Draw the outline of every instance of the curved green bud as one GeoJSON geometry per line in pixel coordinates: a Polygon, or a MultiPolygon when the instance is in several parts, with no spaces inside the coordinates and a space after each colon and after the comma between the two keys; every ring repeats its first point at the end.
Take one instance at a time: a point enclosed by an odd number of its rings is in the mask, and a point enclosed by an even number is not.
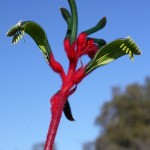
{"type": "Polygon", "coordinates": [[[97,23],[97,25],[95,26],[99,27],[99,30],[105,27],[105,26],[107,22],[107,20],[105,16],[97,23]]]}
{"type": "Polygon", "coordinates": [[[75,1],[73,0],[68,0],[70,6],[71,12],[71,29],[70,42],[71,44],[75,41],[77,36],[78,22],[78,14],[75,1]]]}
{"type": "Polygon", "coordinates": [[[66,22],[68,27],[67,26],[67,30],[66,37],[64,38],[69,38],[70,40],[71,34],[71,28],[72,30],[71,21],[71,15],[69,11],[65,8],[60,8],[61,13],[63,17],[66,22]]]}
{"type": "Polygon", "coordinates": [[[118,39],[104,46],[99,50],[95,56],[89,63],[85,71],[85,74],[87,74],[97,68],[105,65],[111,62],[124,55],[129,54],[129,57],[133,60],[134,60],[133,56],[134,54],[136,55],[140,55],[141,53],[140,49],[139,49],[134,41],[129,37],[128,37],[124,39],[118,39]]]}
{"type": "Polygon", "coordinates": [[[65,8],[60,8],[61,13],[64,19],[67,23],[68,24],[72,23],[71,22],[71,15],[69,11],[65,8]]]}
{"type": "Polygon", "coordinates": [[[8,31],[7,36],[13,36],[14,36],[12,42],[14,44],[15,44],[20,40],[24,33],[26,33],[31,36],[34,41],[35,41],[37,45],[41,50],[47,62],[49,61],[49,56],[51,52],[51,49],[45,32],[40,25],[32,21],[24,21],[26,22],[22,22],[16,23],[18,24],[14,26],[8,31]],[[14,32],[14,28],[15,26],[15,30],[14,32]],[[13,34],[12,32],[13,29],[13,34]],[[11,35],[10,34],[11,32],[11,35]]]}
{"type": "Polygon", "coordinates": [[[105,27],[105,26],[107,22],[106,17],[103,17],[95,26],[85,31],[82,32],[87,33],[85,34],[89,35],[98,31],[105,27]]]}

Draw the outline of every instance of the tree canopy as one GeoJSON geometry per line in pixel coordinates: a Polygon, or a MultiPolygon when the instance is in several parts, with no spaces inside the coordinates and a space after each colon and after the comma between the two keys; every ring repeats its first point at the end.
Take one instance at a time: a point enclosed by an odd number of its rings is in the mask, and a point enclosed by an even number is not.
{"type": "MultiPolygon", "coordinates": [[[[124,91],[123,91],[118,87],[113,88],[112,91],[113,95],[111,101],[105,103],[103,106],[99,116],[96,119],[96,124],[101,127],[100,134],[97,138],[94,143],[95,150],[149,150],[150,144],[150,78],[147,78],[145,83],[144,84],[144,85],[137,84],[133,84],[126,87],[124,91]]],[[[89,143],[84,146],[84,150],[88,150],[90,149],[87,148],[92,147],[90,150],[93,150],[93,147],[94,146],[87,146],[90,144],[89,143]]]]}

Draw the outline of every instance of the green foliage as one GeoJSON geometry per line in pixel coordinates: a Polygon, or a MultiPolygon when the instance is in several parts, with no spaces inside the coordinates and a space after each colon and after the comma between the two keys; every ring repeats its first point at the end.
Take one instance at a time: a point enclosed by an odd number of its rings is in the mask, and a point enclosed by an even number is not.
{"type": "Polygon", "coordinates": [[[88,35],[96,32],[104,28],[107,22],[106,17],[103,17],[95,26],[85,31],[82,31],[88,35]]]}
{"type": "Polygon", "coordinates": [[[68,100],[67,100],[64,106],[63,110],[64,114],[68,120],[73,121],[75,121],[72,115],[71,108],[68,100]]]}
{"type": "Polygon", "coordinates": [[[16,44],[22,37],[24,33],[26,33],[31,36],[34,41],[35,41],[37,45],[41,50],[47,62],[48,62],[50,53],[51,53],[51,49],[45,32],[40,25],[32,21],[27,21],[23,22],[21,21],[15,25],[7,32],[7,36],[14,36],[12,42],[14,44],[16,44]]]}
{"type": "Polygon", "coordinates": [[[140,49],[137,46],[133,40],[129,37],[128,37],[124,39],[118,39],[102,47],[99,51],[91,61],[88,65],[85,72],[87,74],[97,68],[105,65],[111,62],[124,55],[129,54],[129,56],[133,61],[134,57],[133,59],[133,54],[140,55],[141,53],[140,49]]]}
{"type": "Polygon", "coordinates": [[[60,8],[61,13],[63,17],[67,24],[67,32],[65,38],[70,38],[72,29],[71,19],[71,15],[69,11],[65,8],[60,8]]]}
{"type": "Polygon", "coordinates": [[[126,88],[125,92],[114,94],[112,101],[106,103],[103,107],[102,112],[96,120],[97,124],[102,126],[103,128],[103,134],[100,135],[97,139],[95,145],[96,143],[96,150],[113,150],[112,146],[113,147],[115,147],[114,150],[149,150],[150,144],[150,91],[150,81],[148,78],[145,85],[134,84],[129,86],[126,88]]]}
{"type": "Polygon", "coordinates": [[[70,42],[71,44],[75,41],[77,36],[78,22],[78,14],[75,1],[73,0],[68,0],[70,6],[71,12],[71,27],[70,42]]]}
{"type": "Polygon", "coordinates": [[[100,114],[97,118],[96,120],[96,124],[100,126],[102,130],[100,131],[102,131],[98,137],[95,142],[89,142],[83,145],[83,150],[149,150],[150,144],[150,78],[147,78],[145,83],[144,85],[134,84],[130,85],[126,87],[125,91],[122,92],[120,88],[118,87],[113,88],[113,96],[111,101],[107,102],[103,105],[102,110],[100,114]]]}

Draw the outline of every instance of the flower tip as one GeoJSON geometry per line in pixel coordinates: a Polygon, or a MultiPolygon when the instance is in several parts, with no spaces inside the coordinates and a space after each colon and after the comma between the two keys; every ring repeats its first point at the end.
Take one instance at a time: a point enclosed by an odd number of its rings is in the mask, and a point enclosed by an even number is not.
{"type": "Polygon", "coordinates": [[[129,56],[132,62],[134,62],[134,57],[133,56],[129,56]]]}
{"type": "Polygon", "coordinates": [[[137,53],[137,55],[142,55],[142,52],[139,50],[137,53]]]}
{"type": "Polygon", "coordinates": [[[98,22],[97,26],[99,27],[99,30],[103,28],[103,26],[104,28],[107,22],[106,16],[105,16],[98,22]]]}
{"type": "Polygon", "coordinates": [[[63,10],[63,7],[59,7],[60,10],[63,10]]]}
{"type": "Polygon", "coordinates": [[[9,35],[8,31],[6,34],[7,38],[9,35]]]}
{"type": "Polygon", "coordinates": [[[107,22],[107,19],[105,15],[102,19],[106,22],[107,22]]]}

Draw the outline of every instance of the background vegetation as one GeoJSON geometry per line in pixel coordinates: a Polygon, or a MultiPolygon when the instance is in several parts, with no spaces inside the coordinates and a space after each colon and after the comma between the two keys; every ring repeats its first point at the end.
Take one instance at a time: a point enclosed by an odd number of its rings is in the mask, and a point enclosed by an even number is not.
{"type": "Polygon", "coordinates": [[[95,141],[84,144],[83,149],[84,150],[149,150],[150,144],[150,78],[146,78],[144,86],[136,83],[137,84],[134,84],[127,86],[125,90],[123,91],[118,87],[114,87],[112,90],[113,95],[112,100],[104,104],[102,110],[99,115],[96,119],[96,123],[100,128],[101,129],[99,135],[95,141]]]}

